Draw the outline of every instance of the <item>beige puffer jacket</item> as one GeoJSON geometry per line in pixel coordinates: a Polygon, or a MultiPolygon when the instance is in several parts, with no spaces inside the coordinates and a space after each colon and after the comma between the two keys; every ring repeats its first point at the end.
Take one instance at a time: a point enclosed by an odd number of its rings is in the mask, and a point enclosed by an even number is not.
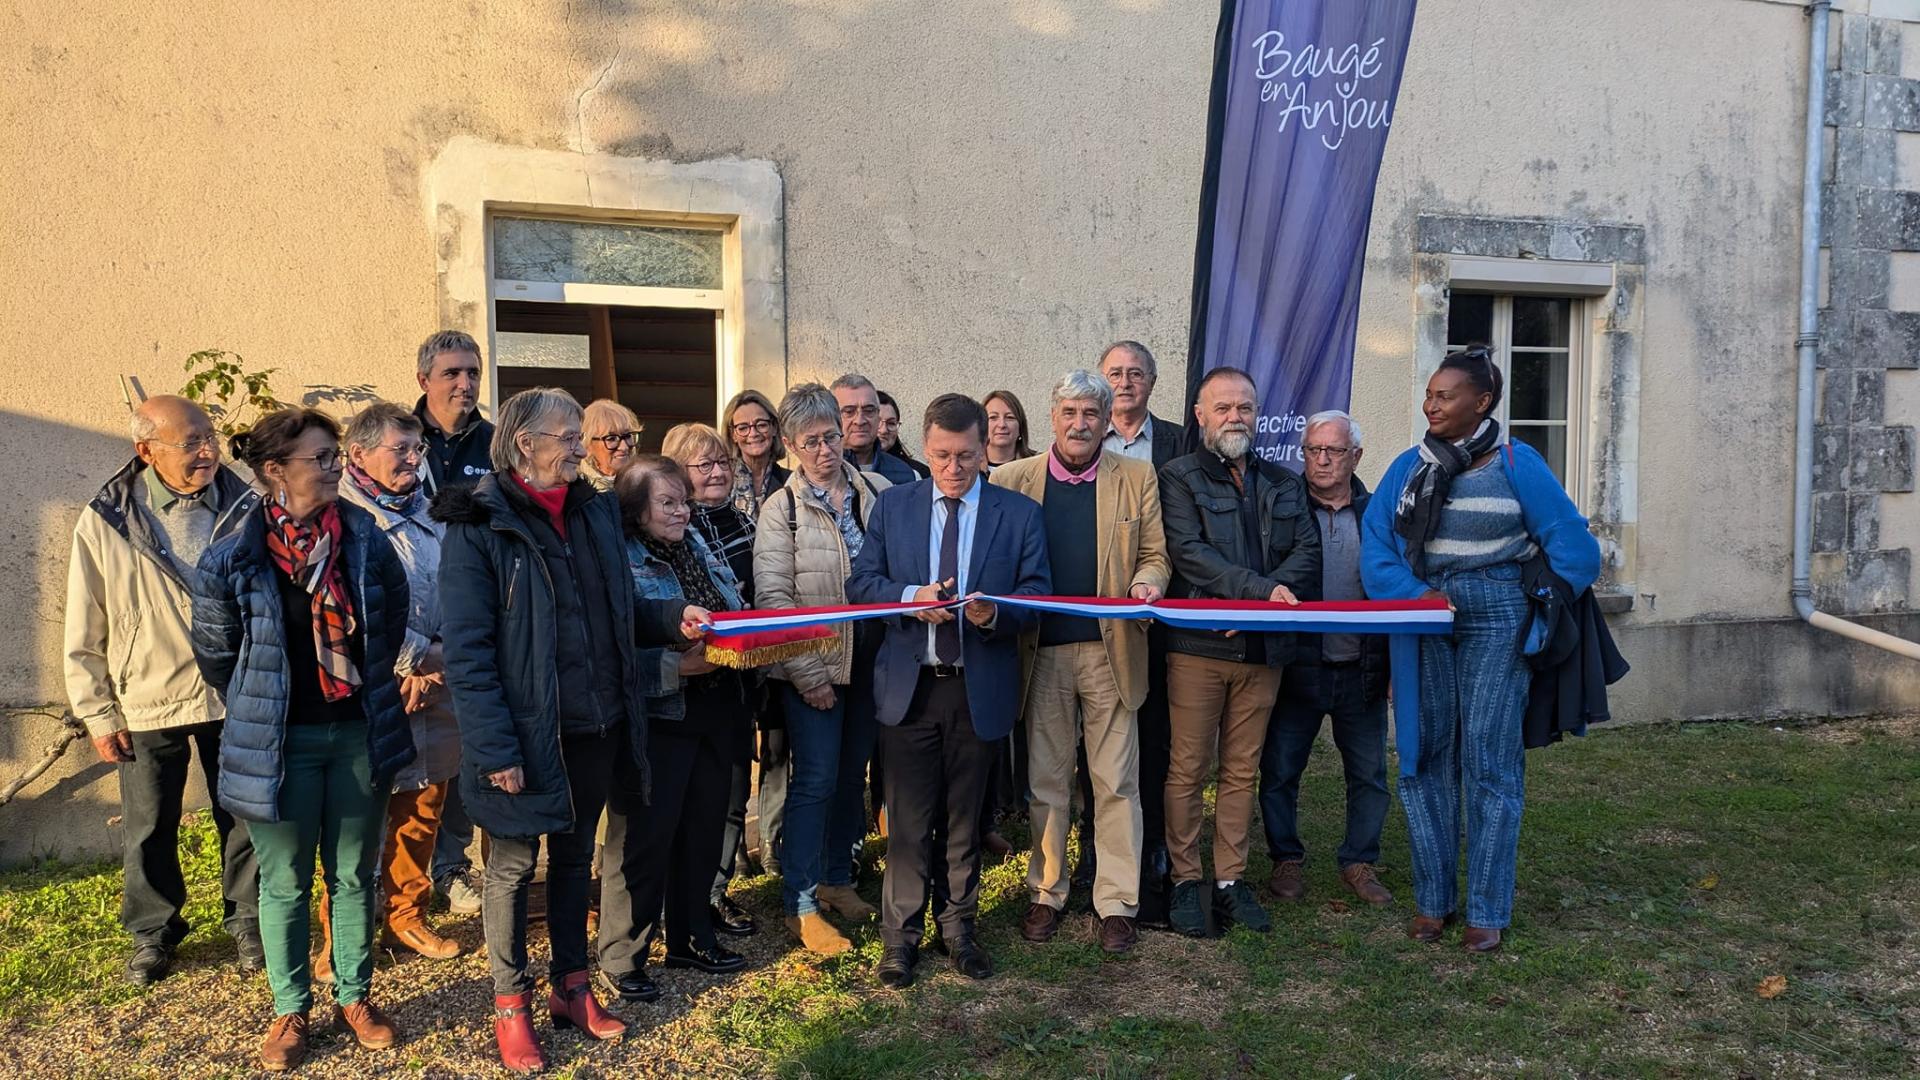
{"type": "MultiPolygon", "coordinates": [[[[850,572],[851,558],[830,507],[814,496],[806,479],[796,470],[781,490],[769,495],[762,503],[757,522],[754,549],[755,609],[773,610],[846,604],[845,584],[850,572]]],[[[804,655],[765,670],[803,692],[832,684],[847,685],[852,677],[852,639],[845,624],[838,627],[836,649],[804,655]]],[[[877,494],[892,485],[878,474],[859,472],[843,462],[863,529],[870,520],[877,494]]]]}

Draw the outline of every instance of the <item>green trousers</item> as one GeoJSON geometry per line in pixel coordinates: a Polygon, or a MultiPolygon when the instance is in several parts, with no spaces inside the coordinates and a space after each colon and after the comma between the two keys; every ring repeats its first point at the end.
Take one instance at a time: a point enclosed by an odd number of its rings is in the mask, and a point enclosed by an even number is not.
{"type": "Polygon", "coordinates": [[[259,923],[276,1016],[308,1010],[313,1004],[309,963],[311,898],[316,852],[332,902],[333,950],[337,1002],[344,1006],[367,998],[373,967],[374,908],[387,793],[374,789],[365,722],[289,726],[285,734],[279,823],[250,823],[260,875],[259,923]]]}

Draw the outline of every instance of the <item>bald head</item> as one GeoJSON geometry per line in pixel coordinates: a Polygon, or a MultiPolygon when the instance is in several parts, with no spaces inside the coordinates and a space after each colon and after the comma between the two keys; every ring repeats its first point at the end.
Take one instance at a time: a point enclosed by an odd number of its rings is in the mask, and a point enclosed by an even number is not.
{"type": "Polygon", "coordinates": [[[159,395],[140,403],[134,411],[130,427],[137,456],[152,468],[166,486],[176,492],[190,494],[205,488],[214,478],[220,463],[220,450],[210,417],[201,406],[185,398],[173,395],[159,395]]]}

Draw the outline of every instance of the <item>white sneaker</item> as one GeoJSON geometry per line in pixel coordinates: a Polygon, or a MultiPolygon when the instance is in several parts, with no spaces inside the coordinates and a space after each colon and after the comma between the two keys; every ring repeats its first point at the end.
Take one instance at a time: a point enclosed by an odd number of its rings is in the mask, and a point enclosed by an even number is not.
{"type": "Polygon", "coordinates": [[[477,886],[478,877],[475,872],[469,871],[452,878],[443,885],[437,883],[435,889],[447,902],[449,912],[455,915],[468,916],[480,913],[482,909],[481,891],[477,886]]]}

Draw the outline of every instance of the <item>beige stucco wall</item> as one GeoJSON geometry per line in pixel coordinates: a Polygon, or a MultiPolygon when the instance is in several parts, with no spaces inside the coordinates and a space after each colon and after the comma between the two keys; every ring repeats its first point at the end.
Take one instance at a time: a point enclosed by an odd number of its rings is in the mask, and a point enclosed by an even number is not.
{"type": "MultiPolygon", "coordinates": [[[[64,537],[78,508],[125,452],[118,372],[172,390],[187,352],[217,346],[279,368],[282,394],[325,383],[411,398],[411,351],[442,311],[436,241],[421,176],[449,140],[683,161],[726,156],[774,161],[785,187],[787,348],[793,380],[862,368],[915,409],[937,391],[1010,386],[1037,410],[1049,378],[1121,335],[1148,341],[1171,370],[1154,404],[1178,411],[1213,24],[1211,5],[1158,0],[740,0],[730,3],[333,4],[71,4],[26,0],[0,14],[0,266],[12,293],[0,310],[0,450],[17,494],[0,507],[0,589],[15,616],[0,625],[0,703],[56,700],[64,537]]],[[[1751,0],[1423,1],[1376,207],[1354,400],[1376,443],[1371,474],[1412,434],[1410,236],[1417,212],[1575,218],[1644,225],[1648,239],[1641,445],[1637,620],[1785,614],[1800,119],[1806,21],[1795,6],[1751,0]]]]}

